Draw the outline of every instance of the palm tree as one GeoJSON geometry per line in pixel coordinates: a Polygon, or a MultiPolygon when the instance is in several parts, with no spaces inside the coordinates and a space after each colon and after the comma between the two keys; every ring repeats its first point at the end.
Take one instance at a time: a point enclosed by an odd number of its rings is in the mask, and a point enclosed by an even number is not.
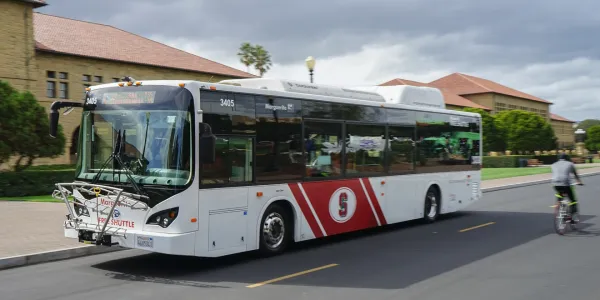
{"type": "Polygon", "coordinates": [[[254,53],[254,48],[250,43],[246,42],[242,43],[237,54],[240,58],[240,62],[247,66],[247,71],[250,72],[250,65],[256,64],[255,63],[254,53]]]}
{"type": "Polygon", "coordinates": [[[260,77],[262,77],[270,68],[272,64],[271,59],[271,57],[268,51],[264,49],[261,45],[256,45],[253,50],[253,55],[254,63],[256,70],[258,70],[260,77]]]}

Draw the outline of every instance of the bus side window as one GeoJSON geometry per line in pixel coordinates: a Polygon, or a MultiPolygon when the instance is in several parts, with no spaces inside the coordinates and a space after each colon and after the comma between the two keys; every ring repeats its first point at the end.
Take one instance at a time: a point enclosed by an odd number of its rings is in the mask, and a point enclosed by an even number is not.
{"type": "Polygon", "coordinates": [[[392,126],[394,125],[388,127],[389,136],[388,143],[389,141],[387,160],[387,164],[390,174],[399,174],[412,172],[414,168],[415,143],[414,138],[414,127],[406,126],[392,126]]]}
{"type": "Polygon", "coordinates": [[[307,121],[305,123],[305,131],[306,173],[306,177],[324,177],[341,176],[342,172],[342,148],[343,144],[342,133],[342,123],[307,121]]]}
{"type": "Polygon", "coordinates": [[[254,138],[250,137],[236,136],[216,136],[215,155],[215,162],[211,164],[201,164],[201,185],[214,185],[249,183],[253,182],[253,171],[252,162],[253,158],[254,138]]]}

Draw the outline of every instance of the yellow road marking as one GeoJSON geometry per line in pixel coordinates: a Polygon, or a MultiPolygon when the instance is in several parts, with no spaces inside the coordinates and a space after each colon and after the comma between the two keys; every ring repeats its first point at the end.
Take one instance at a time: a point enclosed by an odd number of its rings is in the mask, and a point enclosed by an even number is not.
{"type": "Polygon", "coordinates": [[[556,205],[553,205],[549,207],[554,208],[558,206],[556,205]]]}
{"type": "Polygon", "coordinates": [[[329,268],[336,266],[338,266],[338,264],[331,264],[327,265],[311,269],[284,276],[276,278],[262,282],[246,286],[248,288],[253,288],[258,287],[275,282],[280,281],[291,278],[310,273],[329,268]]]}
{"type": "Polygon", "coordinates": [[[488,222],[490,223],[483,224],[468,228],[460,230],[459,232],[464,232],[479,228],[486,226],[492,225],[496,223],[494,222],[488,222]]]}

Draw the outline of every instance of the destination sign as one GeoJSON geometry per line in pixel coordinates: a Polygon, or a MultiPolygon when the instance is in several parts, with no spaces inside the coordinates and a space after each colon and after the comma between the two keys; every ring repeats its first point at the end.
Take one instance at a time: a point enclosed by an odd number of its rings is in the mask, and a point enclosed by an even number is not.
{"type": "Polygon", "coordinates": [[[131,104],[150,104],[154,103],[156,91],[133,91],[129,92],[118,92],[106,93],[102,95],[101,104],[108,105],[131,104]]]}

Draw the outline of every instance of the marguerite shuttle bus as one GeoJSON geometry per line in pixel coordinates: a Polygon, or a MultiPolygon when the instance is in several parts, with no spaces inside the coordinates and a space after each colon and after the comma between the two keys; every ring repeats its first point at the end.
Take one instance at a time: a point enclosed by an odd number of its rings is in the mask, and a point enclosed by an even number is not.
{"type": "Polygon", "coordinates": [[[213,83],[194,81],[137,81],[127,78],[120,82],[89,87],[84,102],[55,102],[50,109],[51,135],[55,136],[60,109],[64,107],[82,107],[82,114],[75,182],[58,184],[53,196],[67,203],[68,214],[64,224],[65,236],[98,245],[112,245],[178,255],[213,257],[259,249],[268,253],[278,253],[291,243],[421,218],[433,222],[439,215],[463,209],[481,198],[481,123],[479,114],[446,110],[443,97],[438,89],[412,86],[346,88],[264,78],[229,80],[213,83]]]}

